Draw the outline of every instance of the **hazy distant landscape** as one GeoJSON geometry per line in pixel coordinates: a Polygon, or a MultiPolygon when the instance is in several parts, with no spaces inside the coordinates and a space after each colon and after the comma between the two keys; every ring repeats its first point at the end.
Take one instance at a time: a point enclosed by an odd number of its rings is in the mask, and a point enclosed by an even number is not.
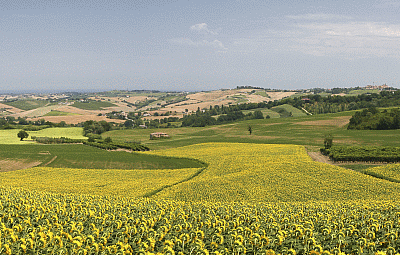
{"type": "Polygon", "coordinates": [[[55,1],[1,0],[0,8],[0,255],[11,255],[296,255],[400,255],[400,15],[400,0],[310,1],[145,0],[129,1],[55,1]]]}

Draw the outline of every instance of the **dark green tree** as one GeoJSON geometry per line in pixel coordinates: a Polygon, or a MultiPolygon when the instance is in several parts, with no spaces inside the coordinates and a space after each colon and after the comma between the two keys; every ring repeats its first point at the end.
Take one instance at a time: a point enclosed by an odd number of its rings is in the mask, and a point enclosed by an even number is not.
{"type": "Polygon", "coordinates": [[[264,119],[263,113],[259,110],[255,110],[257,111],[254,111],[254,118],[257,119],[264,119]]]}
{"type": "Polygon", "coordinates": [[[324,145],[325,149],[330,149],[332,147],[333,143],[333,138],[332,134],[328,134],[327,136],[326,134],[324,141],[324,145]]]}
{"type": "Polygon", "coordinates": [[[252,133],[252,128],[249,124],[248,129],[250,136],[252,133]]]}
{"type": "Polygon", "coordinates": [[[19,136],[21,142],[24,138],[28,138],[29,136],[29,135],[26,131],[22,130],[20,130],[17,135],[18,138],[19,136]]]}

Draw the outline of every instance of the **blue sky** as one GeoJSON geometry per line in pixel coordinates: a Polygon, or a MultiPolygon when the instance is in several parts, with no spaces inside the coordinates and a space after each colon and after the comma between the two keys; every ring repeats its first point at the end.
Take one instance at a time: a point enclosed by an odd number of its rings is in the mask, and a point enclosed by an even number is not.
{"type": "Polygon", "coordinates": [[[400,89],[400,0],[354,1],[257,1],[253,0],[209,1],[172,0],[70,1],[27,1],[1,0],[0,8],[0,92],[49,91],[100,91],[116,89],[145,89],[187,91],[209,90],[247,85],[281,89],[351,87],[383,83],[400,89]]]}

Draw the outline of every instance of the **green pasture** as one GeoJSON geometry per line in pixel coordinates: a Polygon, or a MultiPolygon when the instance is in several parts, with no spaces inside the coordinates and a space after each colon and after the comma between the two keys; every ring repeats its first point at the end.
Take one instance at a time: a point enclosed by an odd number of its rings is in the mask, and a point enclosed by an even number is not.
{"type": "Polygon", "coordinates": [[[306,114],[301,110],[299,110],[299,109],[287,104],[283,104],[285,105],[275,106],[277,107],[272,107],[271,110],[276,112],[280,114],[281,117],[299,117],[308,115],[306,114]]]}
{"type": "Polygon", "coordinates": [[[24,113],[24,117],[38,117],[43,116],[50,112],[59,108],[61,106],[57,105],[48,105],[46,106],[40,107],[29,111],[24,113]]]}
{"type": "Polygon", "coordinates": [[[115,107],[116,105],[112,103],[104,101],[98,101],[90,100],[86,102],[84,102],[76,101],[72,106],[80,109],[87,110],[102,110],[103,108],[110,107],[115,107]]]}
{"type": "Polygon", "coordinates": [[[65,168],[92,169],[166,169],[197,168],[205,166],[196,160],[190,159],[150,155],[120,151],[108,151],[80,144],[45,145],[38,144],[34,146],[27,147],[22,145],[8,144],[0,144],[0,159],[25,159],[42,162],[42,166],[65,168]],[[52,159],[53,161],[47,165],[52,159]]]}
{"type": "Polygon", "coordinates": [[[35,109],[42,107],[43,107],[49,104],[49,101],[47,100],[35,100],[30,99],[26,100],[20,100],[9,102],[1,102],[4,104],[18,108],[25,111],[35,109]]]}
{"type": "Polygon", "coordinates": [[[257,91],[253,94],[255,95],[259,95],[267,98],[271,98],[270,97],[267,92],[263,91],[257,91]]]}
{"type": "Polygon", "coordinates": [[[400,146],[400,130],[347,130],[346,124],[354,112],[346,112],[298,117],[279,118],[275,118],[259,120],[250,120],[220,125],[201,127],[167,128],[151,129],[131,129],[110,131],[102,134],[103,138],[110,137],[115,141],[121,142],[128,141],[140,141],[148,146],[152,149],[163,149],[207,142],[231,142],[254,143],[293,144],[318,147],[323,146],[324,137],[328,134],[332,134],[334,138],[333,142],[338,144],[357,145],[400,146]],[[154,140],[149,139],[150,133],[155,132],[164,132],[172,136],[168,139],[154,140]],[[252,128],[251,136],[248,131],[249,124],[252,128]]]}
{"type": "Polygon", "coordinates": [[[74,113],[66,112],[54,110],[51,110],[51,111],[47,113],[44,115],[42,116],[71,116],[78,115],[80,114],[74,113]]]}
{"type": "Polygon", "coordinates": [[[32,136],[41,137],[52,137],[56,138],[63,137],[74,139],[86,139],[88,138],[83,136],[83,129],[80,127],[60,127],[56,128],[48,128],[37,131],[26,131],[30,136],[22,141],[16,136],[21,129],[14,129],[0,130],[0,144],[35,144],[31,139],[32,136]]]}
{"type": "MultiPolygon", "coordinates": [[[[30,136],[27,138],[29,139],[25,139],[22,141],[19,140],[21,139],[17,137],[17,135],[20,130],[21,129],[7,129],[5,130],[0,130],[0,144],[33,144],[33,141],[30,140],[30,136]]],[[[29,135],[31,132],[28,132],[29,135]]]]}
{"type": "Polygon", "coordinates": [[[379,93],[382,91],[378,89],[365,90],[367,89],[361,89],[359,90],[353,90],[348,93],[347,96],[355,96],[363,94],[366,94],[379,93]]]}

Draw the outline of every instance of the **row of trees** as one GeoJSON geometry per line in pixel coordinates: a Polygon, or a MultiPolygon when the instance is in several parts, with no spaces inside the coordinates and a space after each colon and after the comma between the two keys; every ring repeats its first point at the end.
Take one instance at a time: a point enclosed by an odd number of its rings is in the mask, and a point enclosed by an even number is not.
{"type": "Polygon", "coordinates": [[[289,98],[278,101],[282,104],[286,103],[298,108],[304,108],[309,112],[313,114],[333,113],[352,110],[356,110],[375,107],[391,107],[400,105],[400,90],[395,91],[381,91],[380,93],[364,94],[359,95],[355,96],[333,96],[331,95],[324,97],[320,95],[308,95],[307,98],[303,98],[299,97],[295,98],[289,98]]]}
{"type": "Polygon", "coordinates": [[[246,115],[240,110],[233,108],[226,108],[230,110],[225,110],[226,114],[219,115],[217,118],[213,117],[213,111],[207,111],[203,112],[198,110],[195,114],[190,115],[186,116],[182,119],[182,126],[205,127],[203,126],[213,125],[231,122],[239,120],[252,119],[264,119],[263,113],[259,110],[256,110],[254,113],[250,112],[246,115]]]}

